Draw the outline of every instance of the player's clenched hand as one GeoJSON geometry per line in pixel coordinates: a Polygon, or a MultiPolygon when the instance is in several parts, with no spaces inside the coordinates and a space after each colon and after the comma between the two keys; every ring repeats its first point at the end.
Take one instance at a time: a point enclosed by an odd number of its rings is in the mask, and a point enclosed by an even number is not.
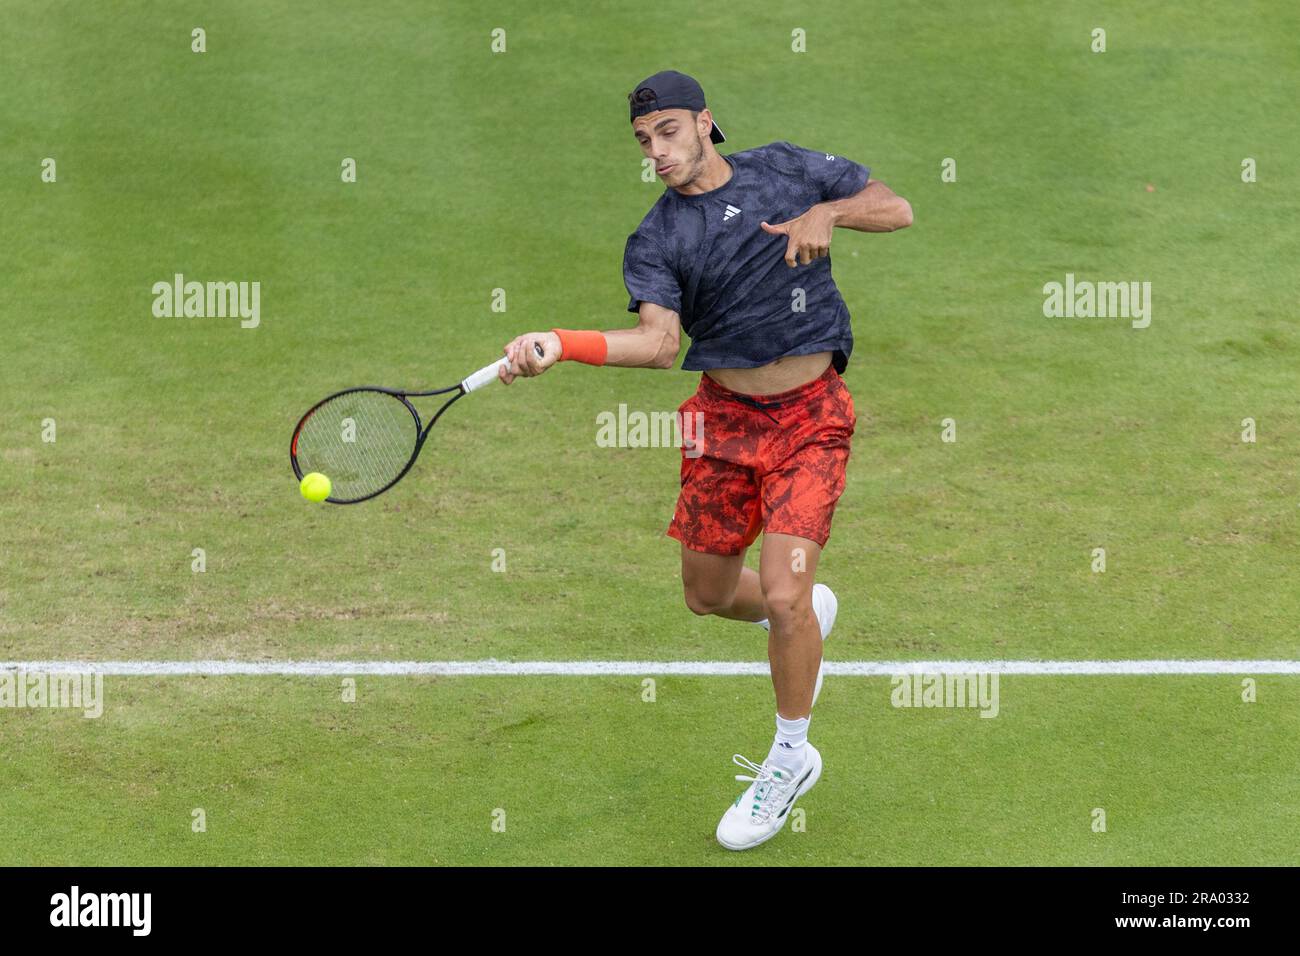
{"type": "Polygon", "coordinates": [[[532,377],[540,374],[559,360],[561,349],[560,337],[553,332],[531,332],[518,336],[506,345],[504,351],[510,362],[499,369],[499,377],[503,383],[510,384],[517,376],[532,377]],[[540,346],[543,352],[542,358],[538,356],[534,345],[540,346]]]}
{"type": "Polygon", "coordinates": [[[834,224],[834,214],[823,205],[815,205],[806,212],[793,220],[774,225],[764,222],[759,225],[769,234],[786,236],[788,240],[784,258],[788,266],[793,267],[797,264],[806,265],[814,259],[828,256],[834,224]]]}

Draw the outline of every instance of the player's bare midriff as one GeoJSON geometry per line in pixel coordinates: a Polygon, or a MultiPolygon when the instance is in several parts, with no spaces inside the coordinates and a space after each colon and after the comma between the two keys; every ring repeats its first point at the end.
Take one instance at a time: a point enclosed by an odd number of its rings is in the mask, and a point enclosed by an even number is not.
{"type": "Polygon", "coordinates": [[[782,357],[767,365],[751,368],[711,369],[704,373],[724,387],[743,394],[756,395],[774,394],[796,388],[819,377],[831,362],[832,352],[826,351],[806,355],[782,357]]]}

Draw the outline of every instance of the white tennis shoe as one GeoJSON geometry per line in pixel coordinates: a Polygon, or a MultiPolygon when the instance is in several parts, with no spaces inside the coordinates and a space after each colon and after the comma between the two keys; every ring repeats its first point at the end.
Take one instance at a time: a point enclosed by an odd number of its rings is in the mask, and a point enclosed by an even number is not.
{"type": "Polygon", "coordinates": [[[737,851],[749,849],[765,842],[779,833],[798,799],[815,785],[821,775],[822,761],[820,754],[809,742],[804,747],[807,756],[803,768],[795,775],[771,764],[757,765],[737,753],[732,760],[739,766],[750,771],[751,775],[736,775],[737,781],[749,781],[750,785],[724,814],[717,827],[716,838],[723,847],[737,851]]]}

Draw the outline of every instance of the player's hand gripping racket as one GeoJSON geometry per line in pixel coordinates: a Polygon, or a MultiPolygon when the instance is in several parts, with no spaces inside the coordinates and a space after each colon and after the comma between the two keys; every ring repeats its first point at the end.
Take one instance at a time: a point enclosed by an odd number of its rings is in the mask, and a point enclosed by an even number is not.
{"type": "MultiPolygon", "coordinates": [[[[293,472],[300,481],[308,473],[319,472],[330,478],[331,492],[326,501],[337,504],[355,503],[373,498],[395,485],[414,465],[434,425],[447,409],[463,396],[498,379],[498,369],[510,361],[503,357],[450,387],[427,391],[405,391],[372,386],[350,388],[330,395],[305,412],[294,430],[290,450],[293,472]],[[451,394],[425,427],[410,398],[451,394]]],[[[540,345],[533,345],[539,358],[545,357],[540,345]]]]}

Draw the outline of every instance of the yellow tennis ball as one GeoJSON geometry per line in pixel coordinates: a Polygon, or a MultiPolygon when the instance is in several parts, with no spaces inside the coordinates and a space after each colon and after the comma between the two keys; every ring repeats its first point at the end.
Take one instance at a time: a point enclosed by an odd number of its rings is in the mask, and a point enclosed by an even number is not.
{"type": "Polygon", "coordinates": [[[317,502],[322,502],[330,496],[332,488],[330,479],[317,471],[304,476],[300,484],[300,490],[303,497],[310,501],[317,502]]]}

